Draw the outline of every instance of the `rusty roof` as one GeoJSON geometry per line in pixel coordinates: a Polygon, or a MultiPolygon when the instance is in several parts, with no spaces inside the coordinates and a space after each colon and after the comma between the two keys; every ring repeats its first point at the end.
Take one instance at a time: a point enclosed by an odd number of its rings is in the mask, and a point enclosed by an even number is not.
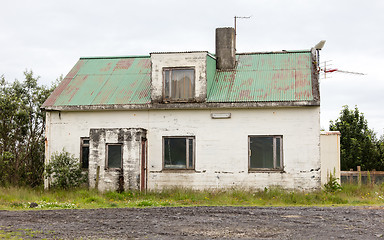
{"type": "MultiPolygon", "coordinates": [[[[312,81],[312,56],[310,51],[292,51],[288,52],[248,53],[236,55],[237,63],[235,69],[228,71],[216,70],[216,59],[208,53],[207,58],[207,103],[216,103],[257,102],[281,102],[314,101],[312,81]]],[[[87,106],[147,104],[151,104],[151,61],[150,56],[128,56],[124,57],[95,57],[81,58],[67,75],[42,106],[43,108],[57,106],[87,106]]]]}
{"type": "Polygon", "coordinates": [[[53,106],[90,105],[130,104],[145,104],[150,103],[150,76],[151,64],[149,56],[136,56],[132,57],[81,58],[45,102],[42,107],[53,106]]]}
{"type": "Polygon", "coordinates": [[[309,101],[313,100],[312,87],[312,60],[310,51],[299,51],[295,52],[284,52],[237,54],[236,58],[237,62],[237,66],[234,70],[224,71],[217,71],[209,93],[207,98],[207,102],[254,102],[309,101]]]}

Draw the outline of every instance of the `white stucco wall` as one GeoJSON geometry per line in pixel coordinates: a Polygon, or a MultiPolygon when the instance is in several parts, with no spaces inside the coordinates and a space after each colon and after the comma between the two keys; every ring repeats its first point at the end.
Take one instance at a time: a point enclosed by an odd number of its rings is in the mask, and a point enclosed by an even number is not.
{"type": "Polygon", "coordinates": [[[125,111],[47,112],[47,146],[46,153],[48,158],[54,151],[60,151],[64,148],[78,157],[80,152],[80,137],[88,137],[90,128],[140,128],[147,129],[148,149],[148,168],[147,185],[148,189],[159,189],[170,186],[189,187],[197,189],[231,187],[262,188],[277,185],[287,188],[304,189],[320,188],[320,162],[319,107],[290,107],[288,108],[233,109],[197,110],[151,110],[125,111]],[[283,156],[284,172],[248,172],[248,135],[283,135],[283,156]],[[196,152],[195,171],[162,171],[162,136],[195,136],[196,144],[196,152]],[[211,119],[211,113],[231,113],[231,119],[211,119]]]}
{"type": "Polygon", "coordinates": [[[201,102],[205,100],[207,95],[206,90],[207,89],[206,84],[206,60],[207,52],[187,52],[185,53],[151,53],[151,62],[152,66],[151,81],[152,81],[151,96],[152,101],[157,102],[161,102],[163,97],[163,68],[188,67],[193,67],[195,70],[195,97],[196,101],[201,102]]]}
{"type": "Polygon", "coordinates": [[[336,131],[322,131],[320,136],[321,156],[321,184],[324,185],[329,179],[329,175],[331,174],[338,179],[338,182],[341,183],[340,180],[340,132],[336,131]]]}

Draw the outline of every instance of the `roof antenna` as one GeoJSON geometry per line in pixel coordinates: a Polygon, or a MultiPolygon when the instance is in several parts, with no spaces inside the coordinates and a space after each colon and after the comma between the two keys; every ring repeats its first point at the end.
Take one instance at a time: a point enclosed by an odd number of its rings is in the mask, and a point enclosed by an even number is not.
{"type": "MultiPolygon", "coordinates": [[[[236,34],[237,19],[248,19],[252,17],[252,15],[250,16],[234,16],[234,22],[235,38],[235,42],[236,42],[236,38],[237,32],[236,34]]],[[[235,44],[235,52],[236,50],[236,43],[235,44]]]]}
{"type": "Polygon", "coordinates": [[[245,17],[243,16],[234,16],[234,22],[235,36],[236,34],[236,28],[237,22],[236,24],[237,20],[238,19],[248,19],[252,17],[252,16],[245,17]]]}

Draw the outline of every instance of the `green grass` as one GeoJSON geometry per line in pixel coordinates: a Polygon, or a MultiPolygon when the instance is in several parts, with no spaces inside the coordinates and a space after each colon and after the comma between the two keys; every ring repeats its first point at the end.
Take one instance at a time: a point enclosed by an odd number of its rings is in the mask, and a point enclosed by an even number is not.
{"type": "Polygon", "coordinates": [[[41,231],[37,231],[30,229],[24,229],[10,230],[9,228],[1,227],[0,225],[0,239],[11,239],[15,240],[24,239],[30,239],[37,238],[42,239],[39,237],[42,232],[41,231]]]}
{"type": "Polygon", "coordinates": [[[28,188],[12,187],[0,188],[0,209],[12,210],[39,209],[100,208],[150,207],[173,206],[321,206],[370,205],[384,205],[384,184],[380,185],[364,185],[360,186],[354,185],[344,185],[342,189],[333,193],[320,190],[311,192],[299,191],[288,191],[277,187],[260,190],[246,190],[237,188],[229,189],[198,191],[189,189],[179,188],[166,189],[161,191],[149,191],[145,193],[134,191],[129,191],[120,193],[112,192],[100,193],[94,190],[81,189],[63,190],[53,190],[45,191],[41,188],[34,189],[28,188]],[[34,208],[30,208],[31,201],[37,203],[38,207],[34,208]]]}

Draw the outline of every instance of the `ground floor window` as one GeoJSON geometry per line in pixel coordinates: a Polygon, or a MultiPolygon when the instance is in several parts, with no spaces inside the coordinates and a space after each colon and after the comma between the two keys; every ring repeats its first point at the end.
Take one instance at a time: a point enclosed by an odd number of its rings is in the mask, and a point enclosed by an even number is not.
{"type": "Polygon", "coordinates": [[[163,137],[163,163],[164,169],[194,169],[195,147],[195,137],[163,137]]]}
{"type": "Polygon", "coordinates": [[[283,164],[282,163],[282,136],[249,136],[249,169],[282,169],[283,164]]]}
{"type": "Polygon", "coordinates": [[[82,137],[81,140],[80,156],[80,160],[82,168],[87,169],[88,169],[89,163],[89,138],[87,137],[82,137]]]}
{"type": "Polygon", "coordinates": [[[106,164],[107,168],[122,168],[122,144],[107,144],[107,158],[107,162],[106,164]]]}

